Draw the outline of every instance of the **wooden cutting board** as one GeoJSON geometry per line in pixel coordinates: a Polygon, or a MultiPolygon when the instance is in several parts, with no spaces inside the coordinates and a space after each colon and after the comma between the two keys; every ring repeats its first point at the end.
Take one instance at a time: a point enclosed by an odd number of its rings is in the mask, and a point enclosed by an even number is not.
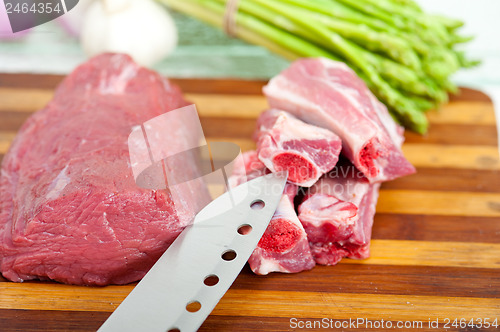
{"type": "MultiPolygon", "coordinates": [[[[200,331],[286,331],[311,324],[318,330],[337,326],[346,331],[386,330],[388,325],[407,331],[437,331],[433,324],[438,320],[440,329],[471,331],[470,320],[474,319],[476,330],[493,331],[496,327],[485,328],[486,320],[500,324],[500,172],[494,114],[491,102],[485,95],[473,90],[464,90],[439,112],[430,112],[431,129],[425,137],[410,133],[406,133],[405,154],[418,170],[417,174],[383,184],[377,208],[372,243],[372,258],[363,261],[345,260],[333,267],[318,266],[311,271],[291,275],[275,273],[267,276],[256,276],[246,267],[203,325],[200,331]],[[361,319],[370,320],[372,325],[363,323],[361,319]]],[[[0,277],[0,331],[92,331],[97,329],[132,289],[134,285],[101,287],[78,287],[46,282],[11,283],[0,277]]],[[[205,133],[209,140],[231,140],[240,144],[245,151],[255,146],[250,139],[257,115],[267,106],[261,91],[263,82],[228,80],[174,80],[199,108],[205,133]]],[[[0,79],[0,159],[5,154],[18,129],[28,116],[45,105],[62,76],[2,75],[0,79]]]]}

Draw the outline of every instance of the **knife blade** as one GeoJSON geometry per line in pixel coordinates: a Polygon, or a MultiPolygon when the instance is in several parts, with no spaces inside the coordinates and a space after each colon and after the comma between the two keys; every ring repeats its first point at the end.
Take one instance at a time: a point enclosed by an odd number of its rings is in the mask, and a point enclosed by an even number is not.
{"type": "Polygon", "coordinates": [[[98,331],[103,332],[114,332],[141,331],[158,332],[173,331],[188,332],[197,330],[235,280],[265,231],[280,201],[286,182],[287,175],[272,173],[245,183],[227,192],[206,206],[195,218],[194,223],[186,228],[177,238],[146,275],[105,322],[98,331]]]}

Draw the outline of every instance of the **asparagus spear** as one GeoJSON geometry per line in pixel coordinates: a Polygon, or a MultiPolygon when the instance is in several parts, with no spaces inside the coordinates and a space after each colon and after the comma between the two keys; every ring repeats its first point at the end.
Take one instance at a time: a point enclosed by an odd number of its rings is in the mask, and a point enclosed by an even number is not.
{"type": "Polygon", "coordinates": [[[407,41],[399,37],[383,33],[373,29],[366,25],[355,24],[351,22],[342,21],[323,14],[319,14],[312,12],[303,13],[322,23],[330,29],[345,38],[353,41],[374,52],[380,52],[405,65],[417,71],[421,71],[421,65],[420,60],[416,52],[407,41]]]}
{"type": "Polygon", "coordinates": [[[404,22],[399,16],[388,14],[386,11],[382,10],[377,6],[373,4],[368,1],[356,0],[336,0],[359,11],[367,14],[370,16],[375,17],[381,20],[398,29],[405,28],[404,22]]]}
{"type": "MultiPolygon", "coordinates": [[[[247,30],[253,31],[263,38],[279,45],[282,50],[286,50],[288,57],[296,58],[299,57],[326,57],[335,59],[334,55],[319,47],[283,30],[275,28],[275,27],[242,12],[238,12],[236,18],[237,23],[239,28],[236,32],[237,36],[243,34],[247,30]]],[[[177,0],[177,1],[197,3],[210,12],[215,13],[220,17],[224,14],[225,8],[223,4],[216,1],[206,0],[177,0]]],[[[217,25],[221,25],[223,24],[218,22],[217,25]]]]}
{"type": "Polygon", "coordinates": [[[417,11],[421,12],[422,10],[416,2],[412,0],[389,0],[395,4],[410,7],[417,11]]]}
{"type": "Polygon", "coordinates": [[[438,21],[449,30],[454,30],[464,25],[463,21],[457,19],[446,17],[439,15],[432,15],[432,18],[437,21],[438,21]]]}
{"type": "Polygon", "coordinates": [[[280,14],[280,19],[275,19],[279,25],[285,18],[288,20],[286,26],[290,27],[292,22],[300,28],[296,28],[295,32],[300,34],[304,37],[311,36],[315,36],[316,41],[319,41],[332,52],[339,55],[360,70],[371,83],[372,87],[377,90],[381,98],[389,105],[393,106],[397,116],[409,123],[413,122],[415,130],[419,132],[425,132],[427,128],[427,122],[419,111],[418,104],[407,98],[394,89],[382,79],[373,65],[369,63],[358,49],[339,35],[329,30],[323,25],[318,22],[300,19],[302,12],[294,7],[286,5],[276,0],[253,0],[252,2],[268,9],[276,14],[280,14]],[[307,34],[303,31],[309,31],[307,34]]]}
{"type": "Polygon", "coordinates": [[[311,1],[309,0],[282,0],[282,2],[292,4],[292,5],[304,8],[336,18],[341,19],[341,20],[358,24],[366,25],[378,31],[384,31],[393,33],[397,33],[398,29],[395,29],[386,23],[378,19],[355,10],[336,1],[324,0],[311,1]]]}
{"type": "MultiPolygon", "coordinates": [[[[456,87],[447,78],[459,68],[473,65],[478,62],[468,60],[463,53],[453,49],[454,44],[467,41],[469,37],[462,37],[456,30],[463,22],[427,14],[412,0],[240,0],[239,9],[235,17],[237,24],[236,35],[245,40],[264,46],[289,59],[305,56],[322,56],[346,62],[367,84],[370,88],[388,107],[396,118],[408,127],[418,132],[425,132],[428,125],[423,111],[447,100],[447,91],[456,91],[456,87]]],[[[225,10],[226,0],[157,0],[170,4],[177,9],[220,27],[225,10]]]]}
{"type": "MultiPolygon", "coordinates": [[[[399,82],[398,87],[403,87],[403,89],[414,94],[430,97],[440,101],[446,98],[438,90],[437,86],[425,80],[410,69],[397,63],[371,53],[366,51],[351,42],[351,46],[357,48],[358,56],[362,56],[366,61],[372,65],[379,71],[381,76],[385,79],[399,82]]],[[[324,38],[316,33],[312,33],[303,27],[298,25],[287,17],[280,14],[282,11],[272,12],[276,9],[272,5],[268,6],[272,10],[267,10],[257,4],[250,1],[241,0],[240,5],[240,9],[276,25],[317,43],[323,44],[326,48],[330,49],[328,38],[324,38]]],[[[303,16],[306,21],[313,20],[303,16]]]]}
{"type": "MultiPolygon", "coordinates": [[[[434,45],[439,45],[448,40],[448,35],[446,29],[435,21],[427,19],[425,14],[419,15],[419,13],[415,11],[413,15],[397,15],[398,7],[390,4],[388,9],[380,5],[385,3],[371,0],[336,0],[367,14],[378,18],[399,30],[404,30],[419,35],[421,39],[434,45]]],[[[398,10],[401,12],[404,10],[398,10]]]]}
{"type": "Polygon", "coordinates": [[[447,21],[436,18],[412,6],[402,6],[392,0],[360,0],[358,4],[368,3],[373,6],[377,7],[388,15],[397,15],[401,17],[401,19],[405,20],[410,27],[414,27],[419,24],[422,28],[431,30],[443,40],[448,40],[449,38],[447,28],[452,26],[455,27],[460,26],[461,22],[458,20],[451,20],[447,21]]]}

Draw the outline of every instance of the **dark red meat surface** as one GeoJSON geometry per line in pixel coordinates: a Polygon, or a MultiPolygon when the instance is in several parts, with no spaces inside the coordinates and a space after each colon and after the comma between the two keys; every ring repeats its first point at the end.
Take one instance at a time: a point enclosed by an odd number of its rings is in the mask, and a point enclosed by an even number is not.
{"type": "MultiPolygon", "coordinates": [[[[140,189],[136,185],[130,167],[127,139],[133,127],[168,111],[187,105],[178,88],[152,71],[140,67],[125,55],[105,54],[94,58],[79,67],[63,81],[56,91],[54,98],[47,106],[30,117],[22,127],[3,161],[0,177],[0,271],[6,278],[17,282],[33,279],[50,279],[65,283],[91,285],[124,284],[141,279],[174,239],[193,218],[199,208],[196,204],[205,193],[204,188],[192,188],[180,194],[186,200],[174,209],[169,195],[164,191],[140,189]]],[[[170,145],[184,144],[181,137],[170,145]]]]}

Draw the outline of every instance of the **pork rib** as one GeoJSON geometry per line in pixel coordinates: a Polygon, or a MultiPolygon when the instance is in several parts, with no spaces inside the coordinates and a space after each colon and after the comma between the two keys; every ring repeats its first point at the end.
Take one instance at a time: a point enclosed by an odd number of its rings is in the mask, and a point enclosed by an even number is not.
{"type": "Polygon", "coordinates": [[[344,257],[363,259],[369,257],[369,247],[374,214],[378,195],[379,183],[372,184],[351,164],[347,162],[340,162],[333,170],[321,178],[314,186],[309,189],[305,199],[299,207],[299,218],[305,228],[310,244],[312,253],[317,263],[325,265],[334,265],[344,257]]]}
{"type": "Polygon", "coordinates": [[[257,150],[259,158],[271,172],[288,171],[288,181],[303,187],[310,187],[324,174],[332,169],[337,163],[342,144],[339,137],[328,130],[305,123],[287,112],[274,109],[262,113],[258,120],[254,138],[257,142],[257,150]]]}
{"type": "Polygon", "coordinates": [[[310,58],[296,61],[291,66],[275,77],[263,89],[271,107],[284,110],[307,122],[330,130],[342,138],[343,152],[351,161],[372,183],[389,180],[415,172],[415,168],[406,160],[400,148],[403,141],[403,129],[393,121],[384,105],[378,101],[368,89],[365,84],[346,64],[323,58],[310,58]]]}
{"type": "MultiPolygon", "coordinates": [[[[306,233],[298,218],[294,208],[293,201],[297,193],[298,187],[293,184],[287,183],[285,190],[276,211],[265,232],[251,256],[248,262],[253,272],[261,275],[265,275],[271,272],[279,272],[294,273],[312,269],[315,265],[309,246],[306,233]]],[[[236,164],[233,174],[229,180],[231,186],[234,186],[269,172],[263,163],[258,159],[256,151],[251,151],[243,154],[244,164],[236,164]],[[242,176],[246,173],[246,177],[242,176]]]]}

